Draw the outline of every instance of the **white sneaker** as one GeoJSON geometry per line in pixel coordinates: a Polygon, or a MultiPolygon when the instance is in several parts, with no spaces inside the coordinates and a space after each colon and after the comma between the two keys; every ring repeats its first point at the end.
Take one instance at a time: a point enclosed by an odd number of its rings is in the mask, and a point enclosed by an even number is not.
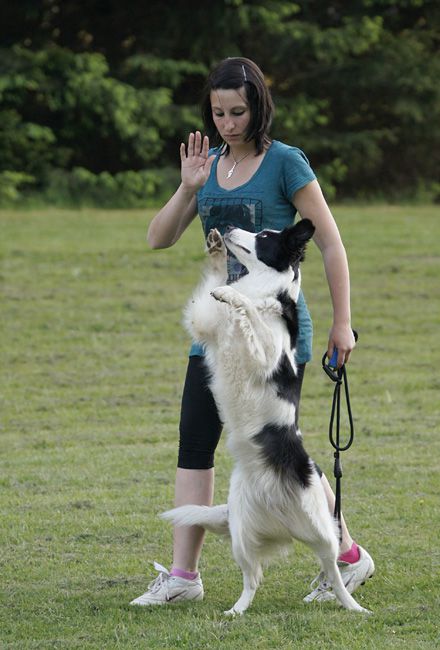
{"type": "Polygon", "coordinates": [[[158,563],[154,562],[155,569],[159,571],[159,575],[148,585],[148,589],[144,594],[130,602],[130,605],[146,606],[155,605],[162,605],[182,601],[198,601],[203,599],[204,592],[202,582],[200,577],[190,580],[170,575],[169,571],[158,563]]]}
{"type": "MultiPolygon", "coordinates": [[[[374,573],[375,567],[373,560],[366,550],[359,546],[360,556],[359,560],[355,563],[349,563],[338,560],[338,564],[343,582],[349,593],[353,593],[359,586],[364,584],[374,573]]],[[[330,600],[335,600],[336,597],[332,590],[331,584],[327,580],[325,575],[322,571],[312,582],[309,587],[313,587],[317,583],[317,587],[302,600],[308,603],[315,601],[322,602],[330,600]]]]}

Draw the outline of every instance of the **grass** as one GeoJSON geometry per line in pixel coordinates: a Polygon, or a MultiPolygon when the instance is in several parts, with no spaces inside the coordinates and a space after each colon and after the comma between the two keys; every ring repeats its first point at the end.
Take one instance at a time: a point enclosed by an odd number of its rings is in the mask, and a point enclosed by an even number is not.
{"type": "MultiPolygon", "coordinates": [[[[348,370],[357,432],[353,448],[344,456],[343,507],[353,535],[376,559],[377,575],[357,593],[359,601],[375,613],[368,618],[347,613],[334,605],[306,606],[301,602],[316,571],[316,562],[307,549],[295,543],[288,562],[280,560],[268,568],[251,610],[240,620],[226,621],[220,612],[231,606],[241,589],[241,575],[232,560],[228,543],[210,535],[207,539],[201,564],[206,593],[203,603],[149,611],[127,607],[127,602],[144,591],[153,574],[151,560],[169,564],[172,530],[155,515],[172,504],[180,397],[189,342],[181,326],[181,310],[199,276],[203,256],[200,224],[194,223],[174,249],[149,252],[144,241],[149,213],[84,211],[1,212],[2,365],[0,451],[0,556],[1,576],[0,649],[22,650],[42,648],[126,649],[281,649],[336,648],[340,649],[435,648],[439,646],[438,532],[439,518],[439,304],[440,220],[437,208],[428,206],[337,206],[334,210],[349,254],[352,280],[353,323],[361,336],[348,370]]],[[[319,253],[312,245],[303,269],[303,284],[315,325],[315,355],[306,375],[301,420],[308,450],[331,477],[332,467],[327,431],[332,386],[319,367],[330,323],[330,302],[319,253]]],[[[225,500],[231,463],[222,440],[217,457],[217,503],[225,500]]]]}

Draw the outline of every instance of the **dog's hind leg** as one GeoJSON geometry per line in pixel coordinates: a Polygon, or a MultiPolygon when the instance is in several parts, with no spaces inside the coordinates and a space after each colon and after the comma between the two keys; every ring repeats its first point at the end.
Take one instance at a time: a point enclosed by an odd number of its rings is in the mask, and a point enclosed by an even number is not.
{"type": "Polygon", "coordinates": [[[321,562],[322,569],[331,585],[334,593],[341,605],[346,609],[363,613],[371,614],[371,612],[359,605],[348,591],[344,584],[338,568],[336,558],[330,548],[325,549],[324,545],[320,544],[319,549],[314,549],[318,556],[321,562]],[[327,553],[330,550],[330,555],[327,553]]]}
{"type": "Polygon", "coordinates": [[[337,563],[339,548],[335,521],[329,511],[323,488],[320,479],[315,475],[312,479],[312,485],[301,493],[302,515],[299,519],[299,525],[296,531],[292,529],[293,536],[303,541],[313,550],[320,560],[322,569],[328,581],[332,586],[335,596],[343,607],[350,610],[366,613],[370,613],[358,604],[345,587],[337,563]]]}
{"type": "Polygon", "coordinates": [[[255,539],[253,544],[250,530],[249,519],[253,515],[246,506],[247,498],[243,491],[243,482],[237,467],[233,471],[231,478],[228,504],[229,520],[229,527],[231,539],[232,552],[234,559],[242,571],[243,579],[243,589],[240,597],[230,610],[223,612],[230,617],[238,614],[243,614],[252,602],[259,584],[262,578],[262,569],[260,560],[255,551],[255,539]]]}
{"type": "Polygon", "coordinates": [[[230,616],[241,615],[246,611],[253,601],[256,591],[262,579],[262,568],[260,562],[255,559],[253,562],[250,556],[245,557],[241,551],[234,551],[234,558],[241,569],[243,574],[243,590],[239,598],[232,608],[224,612],[225,615],[230,616]]]}

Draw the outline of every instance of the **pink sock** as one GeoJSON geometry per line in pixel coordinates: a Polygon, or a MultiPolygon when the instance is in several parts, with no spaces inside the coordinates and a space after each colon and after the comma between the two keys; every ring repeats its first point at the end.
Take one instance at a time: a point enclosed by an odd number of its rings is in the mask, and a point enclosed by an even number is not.
{"type": "Polygon", "coordinates": [[[351,564],[355,563],[359,560],[360,556],[360,553],[358,545],[354,541],[353,544],[350,550],[344,553],[339,556],[338,560],[351,564]]]}
{"type": "Polygon", "coordinates": [[[170,575],[173,576],[178,577],[189,580],[194,580],[199,576],[198,572],[189,572],[173,567],[171,570],[170,575]]]}

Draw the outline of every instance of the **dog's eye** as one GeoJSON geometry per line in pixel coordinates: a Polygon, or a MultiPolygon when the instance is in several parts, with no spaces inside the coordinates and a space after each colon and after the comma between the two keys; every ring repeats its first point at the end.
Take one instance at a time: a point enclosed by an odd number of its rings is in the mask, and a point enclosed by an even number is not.
{"type": "Polygon", "coordinates": [[[265,232],[261,233],[260,233],[259,237],[262,238],[267,238],[268,234],[267,236],[267,233],[263,233],[265,232]]]}

